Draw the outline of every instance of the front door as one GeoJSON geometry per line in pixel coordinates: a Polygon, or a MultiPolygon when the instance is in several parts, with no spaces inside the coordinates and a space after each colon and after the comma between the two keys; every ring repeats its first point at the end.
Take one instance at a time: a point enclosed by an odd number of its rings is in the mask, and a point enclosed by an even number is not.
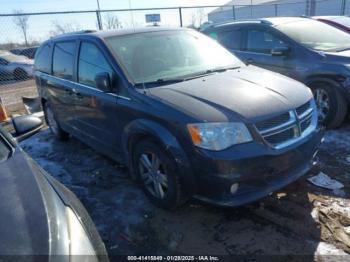
{"type": "Polygon", "coordinates": [[[117,95],[114,93],[107,93],[98,89],[95,83],[95,78],[96,74],[104,72],[108,73],[113,80],[113,72],[112,68],[106,59],[102,51],[92,42],[82,41],[80,45],[80,49],[78,58],[77,83],[74,91],[75,99],[75,112],[79,130],[82,140],[91,146],[113,158],[118,158],[120,151],[120,130],[118,118],[117,95]]]}
{"type": "Polygon", "coordinates": [[[239,57],[247,63],[251,64],[273,71],[283,74],[288,76],[295,67],[292,53],[294,53],[290,45],[283,40],[279,36],[268,30],[264,28],[247,28],[245,32],[245,38],[243,51],[239,53],[239,57]],[[290,48],[290,53],[283,55],[273,55],[271,51],[274,49],[278,49],[281,48],[290,48]]]}

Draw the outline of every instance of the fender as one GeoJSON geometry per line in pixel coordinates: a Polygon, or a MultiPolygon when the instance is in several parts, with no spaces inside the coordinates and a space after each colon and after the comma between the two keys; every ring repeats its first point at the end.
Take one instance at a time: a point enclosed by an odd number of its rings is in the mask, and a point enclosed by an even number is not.
{"type": "Polygon", "coordinates": [[[170,153],[176,162],[177,170],[181,183],[186,193],[192,194],[195,189],[195,181],[193,173],[191,169],[190,163],[182,147],[175,136],[167,129],[163,126],[151,120],[143,119],[137,119],[128,124],[123,131],[122,138],[123,160],[128,164],[131,175],[134,179],[131,161],[132,161],[130,144],[133,143],[133,139],[137,139],[141,137],[147,136],[157,140],[162,144],[166,151],[170,153]]]}
{"type": "Polygon", "coordinates": [[[313,75],[315,76],[310,76],[305,79],[304,83],[308,86],[312,83],[317,82],[323,82],[328,83],[336,87],[346,99],[349,104],[350,102],[350,80],[343,77],[339,75],[313,75]]]}

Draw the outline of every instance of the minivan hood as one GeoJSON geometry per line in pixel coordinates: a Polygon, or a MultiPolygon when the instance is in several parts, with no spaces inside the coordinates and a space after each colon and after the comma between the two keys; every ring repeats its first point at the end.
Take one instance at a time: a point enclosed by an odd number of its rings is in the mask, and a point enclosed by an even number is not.
{"type": "Polygon", "coordinates": [[[246,123],[252,123],[295,108],[307,102],[312,98],[312,94],[309,88],[299,82],[276,73],[253,66],[245,66],[241,68],[220,73],[212,74],[207,76],[170,85],[150,89],[151,96],[155,97],[181,111],[190,115],[200,121],[216,122],[237,121],[242,121],[246,123]]]}

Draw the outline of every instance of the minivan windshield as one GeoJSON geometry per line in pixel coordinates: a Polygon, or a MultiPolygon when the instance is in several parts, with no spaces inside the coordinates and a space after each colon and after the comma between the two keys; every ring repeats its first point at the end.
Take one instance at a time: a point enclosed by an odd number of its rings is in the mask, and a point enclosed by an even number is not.
{"type": "Polygon", "coordinates": [[[197,32],[189,30],[168,30],[164,31],[157,31],[109,37],[106,40],[107,44],[114,54],[117,60],[125,70],[127,74],[135,84],[155,82],[174,81],[207,73],[232,68],[243,66],[242,62],[219,44],[213,40],[197,32]]]}
{"type": "Polygon", "coordinates": [[[303,19],[296,21],[287,23],[276,26],[276,28],[291,38],[303,45],[309,48],[320,51],[337,52],[348,49],[350,48],[350,35],[336,28],[322,22],[310,19],[303,19]]]}

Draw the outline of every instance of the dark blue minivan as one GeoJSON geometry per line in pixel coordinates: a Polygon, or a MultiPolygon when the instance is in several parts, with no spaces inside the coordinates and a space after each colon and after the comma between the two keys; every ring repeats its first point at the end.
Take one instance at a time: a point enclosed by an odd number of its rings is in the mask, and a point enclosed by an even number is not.
{"type": "Polygon", "coordinates": [[[246,65],[215,41],[196,31],[188,29],[154,27],[141,29],[98,32],[80,32],[58,36],[43,43],[36,54],[35,63],[35,77],[48,125],[57,137],[64,140],[72,135],[109,157],[128,166],[132,177],[140,183],[153,203],[163,208],[174,208],[192,197],[220,205],[233,206],[254,201],[296,180],[310,169],[323,133],[317,126],[317,109],[310,89],[297,81],[255,66],[246,65]]]}

